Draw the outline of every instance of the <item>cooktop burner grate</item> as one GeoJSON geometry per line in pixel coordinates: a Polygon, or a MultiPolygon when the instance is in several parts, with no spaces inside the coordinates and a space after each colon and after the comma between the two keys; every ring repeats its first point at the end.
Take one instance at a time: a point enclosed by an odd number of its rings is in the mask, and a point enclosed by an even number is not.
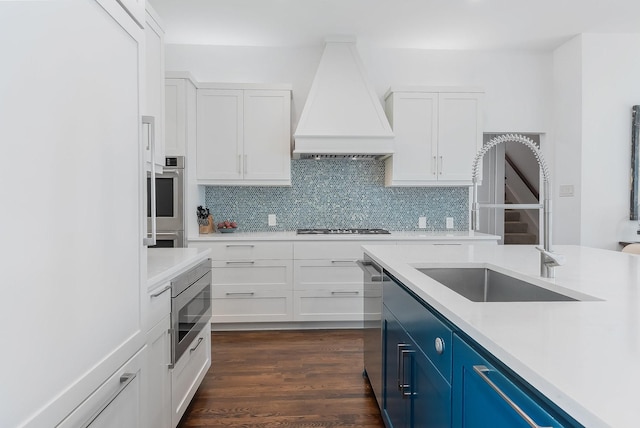
{"type": "Polygon", "coordinates": [[[301,235],[336,234],[391,234],[388,230],[377,228],[336,228],[332,229],[324,228],[315,228],[313,229],[297,229],[297,234],[301,235]]]}

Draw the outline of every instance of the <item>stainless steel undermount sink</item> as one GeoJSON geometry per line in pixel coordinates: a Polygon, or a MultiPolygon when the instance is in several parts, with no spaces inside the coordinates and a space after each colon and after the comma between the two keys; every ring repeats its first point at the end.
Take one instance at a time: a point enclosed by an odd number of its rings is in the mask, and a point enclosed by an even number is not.
{"type": "Polygon", "coordinates": [[[417,268],[417,270],[473,302],[542,302],[565,301],[579,301],[579,299],[573,298],[498,272],[488,268],[417,268]]]}

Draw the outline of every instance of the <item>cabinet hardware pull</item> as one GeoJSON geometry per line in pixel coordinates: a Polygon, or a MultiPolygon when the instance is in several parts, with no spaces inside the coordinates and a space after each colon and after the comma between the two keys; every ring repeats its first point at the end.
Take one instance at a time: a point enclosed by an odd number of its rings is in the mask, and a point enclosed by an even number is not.
{"type": "Polygon", "coordinates": [[[142,116],[142,125],[149,125],[149,142],[148,147],[150,147],[150,164],[151,168],[150,175],[150,205],[151,211],[150,215],[151,219],[151,237],[147,237],[143,238],[143,246],[155,246],[157,237],[157,228],[156,193],[156,180],[155,151],[156,147],[155,136],[155,118],[152,116],[142,116]]]}
{"type": "Polygon", "coordinates": [[[248,264],[250,265],[255,264],[255,261],[250,260],[246,261],[226,261],[226,265],[244,264],[248,264]]]}
{"type": "Polygon", "coordinates": [[[432,174],[435,175],[437,174],[437,167],[436,156],[433,156],[432,163],[432,174]]]}
{"type": "Polygon", "coordinates": [[[485,373],[492,371],[484,365],[474,365],[473,369],[481,378],[485,382],[517,413],[531,428],[554,428],[552,427],[544,427],[537,425],[533,419],[529,416],[512,400],[496,385],[491,381],[485,373]]]}
{"type": "Polygon", "coordinates": [[[439,174],[442,175],[443,173],[443,156],[438,157],[440,158],[440,163],[439,174]]]}
{"type": "Polygon", "coordinates": [[[248,247],[252,248],[256,245],[252,244],[227,244],[226,246],[227,248],[238,247],[248,247]]]}
{"type": "Polygon", "coordinates": [[[117,390],[105,400],[105,401],[84,423],[79,426],[82,428],[86,428],[90,426],[100,415],[120,394],[131,382],[136,376],[136,373],[124,373],[120,378],[120,384],[117,390]]]}
{"type": "Polygon", "coordinates": [[[158,297],[163,294],[170,289],[171,289],[171,285],[169,285],[165,287],[160,291],[156,293],[150,295],[151,298],[155,298],[158,297]]]}
{"type": "Polygon", "coordinates": [[[256,294],[253,292],[228,292],[224,294],[227,296],[253,296],[256,294]]]}
{"type": "Polygon", "coordinates": [[[237,173],[240,174],[241,172],[241,155],[238,154],[237,157],[237,173]]]}
{"type": "MultiPolygon", "coordinates": [[[[405,399],[413,395],[412,387],[411,383],[404,383],[406,378],[405,367],[405,357],[408,356],[413,359],[414,350],[404,349],[400,351],[400,356],[402,363],[401,365],[402,367],[401,379],[402,383],[400,387],[400,390],[402,394],[402,398],[405,399]]],[[[410,374],[410,380],[413,376],[413,373],[410,374]]],[[[410,361],[410,367],[413,367],[410,361]]]]}
{"type": "Polygon", "coordinates": [[[190,349],[190,353],[194,352],[198,347],[200,345],[204,338],[202,337],[200,337],[197,342],[195,346],[194,347],[190,349]]]}
{"type": "Polygon", "coordinates": [[[397,346],[397,378],[398,390],[402,392],[405,386],[404,383],[404,367],[403,352],[409,348],[409,345],[400,342],[397,346]]]}
{"type": "Polygon", "coordinates": [[[439,337],[436,337],[434,342],[436,342],[434,344],[436,352],[440,355],[443,354],[443,353],[445,349],[445,343],[443,339],[439,337]]]}
{"type": "Polygon", "coordinates": [[[331,291],[331,294],[334,295],[358,295],[359,293],[359,291],[331,291]]]}
{"type": "Polygon", "coordinates": [[[243,171],[246,176],[248,170],[247,165],[248,165],[247,161],[248,155],[245,154],[244,157],[244,162],[243,171]]]}
{"type": "Polygon", "coordinates": [[[358,262],[357,261],[356,259],[351,260],[349,259],[341,259],[343,260],[337,259],[333,259],[335,260],[331,260],[332,265],[333,264],[344,263],[354,264],[358,262]]]}

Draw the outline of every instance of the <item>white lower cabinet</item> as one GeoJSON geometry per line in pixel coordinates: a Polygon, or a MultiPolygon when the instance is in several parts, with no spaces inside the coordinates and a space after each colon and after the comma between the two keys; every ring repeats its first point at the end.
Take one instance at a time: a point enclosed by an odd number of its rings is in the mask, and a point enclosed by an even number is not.
{"type": "Polygon", "coordinates": [[[79,406],[56,427],[63,428],[75,428],[80,427],[85,428],[140,428],[143,419],[141,402],[143,394],[144,376],[148,376],[143,370],[145,354],[148,348],[144,347],[122,366],[79,406]]]}
{"type": "Polygon", "coordinates": [[[211,329],[210,324],[208,324],[194,340],[191,345],[188,352],[185,352],[175,365],[171,371],[171,383],[172,387],[171,404],[171,414],[172,427],[176,427],[181,418],[184,414],[195,393],[205,376],[211,365],[211,329]]]}
{"type": "Polygon", "coordinates": [[[170,327],[170,317],[168,314],[147,333],[147,376],[146,401],[145,405],[147,418],[146,419],[146,426],[149,428],[173,428],[171,410],[171,385],[170,358],[171,336],[169,331],[170,327]]]}

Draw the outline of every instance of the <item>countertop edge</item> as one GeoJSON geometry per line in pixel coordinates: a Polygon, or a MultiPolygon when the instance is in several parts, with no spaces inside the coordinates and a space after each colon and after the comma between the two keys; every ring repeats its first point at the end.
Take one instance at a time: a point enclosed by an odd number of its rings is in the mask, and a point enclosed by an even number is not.
{"type": "Polygon", "coordinates": [[[149,251],[159,251],[176,254],[183,253],[180,257],[176,257],[172,258],[173,262],[167,267],[162,268],[158,267],[158,263],[154,261],[154,256],[149,253],[148,262],[148,272],[156,272],[147,278],[147,290],[152,291],[159,287],[164,283],[174,277],[180,274],[208,258],[211,250],[207,248],[188,249],[192,251],[186,252],[182,251],[187,249],[180,249],[164,248],[162,249],[149,249],[149,251]]]}

